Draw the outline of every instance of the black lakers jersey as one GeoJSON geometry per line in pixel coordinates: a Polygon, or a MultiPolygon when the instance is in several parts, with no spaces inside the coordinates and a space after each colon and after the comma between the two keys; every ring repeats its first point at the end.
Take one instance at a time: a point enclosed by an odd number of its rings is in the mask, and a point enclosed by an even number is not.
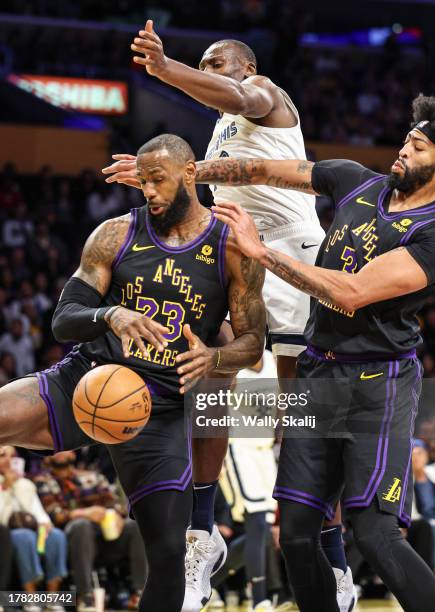
{"type": "Polygon", "coordinates": [[[124,357],[120,339],[111,331],[96,340],[82,344],[80,350],[84,355],[98,363],[119,363],[131,368],[141,375],[156,393],[179,393],[179,376],[176,371],[175,357],[188,350],[188,344],[182,332],[184,324],[190,324],[192,330],[204,343],[216,335],[228,311],[225,271],[225,250],[229,228],[212,216],[208,227],[191,242],[179,247],[172,247],[162,242],[152,229],[146,206],[131,211],[131,220],[127,236],[114,261],[111,284],[105,299],[105,305],[119,305],[138,312],[166,326],[170,331],[165,335],[169,345],[160,353],[148,343],[147,347],[148,355],[144,356],[132,340],[129,359],[124,357]]]}
{"type": "Polygon", "coordinates": [[[396,298],[368,305],[356,311],[346,311],[327,301],[312,298],[310,315],[305,332],[307,342],[325,351],[331,350],[337,353],[362,355],[404,353],[414,349],[421,342],[417,315],[427,296],[434,290],[430,285],[435,282],[435,202],[404,212],[389,212],[389,203],[392,192],[387,183],[387,177],[348,160],[329,160],[317,163],[313,167],[312,184],[316,192],[331,197],[335,204],[335,216],[318,254],[316,265],[328,269],[339,270],[354,274],[375,257],[401,246],[406,247],[428,276],[429,286],[423,290],[396,298]]]}

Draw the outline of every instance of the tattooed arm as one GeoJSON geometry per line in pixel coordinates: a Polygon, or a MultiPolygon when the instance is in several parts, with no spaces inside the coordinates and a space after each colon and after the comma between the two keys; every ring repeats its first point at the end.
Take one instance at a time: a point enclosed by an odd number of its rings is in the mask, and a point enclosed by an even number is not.
{"type": "Polygon", "coordinates": [[[177,372],[180,376],[181,387],[180,392],[184,393],[192,387],[201,378],[210,372],[223,373],[232,373],[257,363],[263,354],[266,322],[265,308],[262,296],[262,290],[265,274],[264,268],[252,258],[247,257],[242,254],[231,237],[227,243],[226,256],[226,267],[229,279],[228,296],[231,324],[235,338],[220,348],[208,347],[196,336],[191,331],[189,326],[185,326],[183,332],[189,343],[189,351],[177,356],[176,361],[178,366],[177,372]]]}
{"type": "Polygon", "coordinates": [[[315,194],[311,181],[312,168],[315,163],[304,160],[272,160],[250,159],[222,158],[214,161],[201,161],[196,163],[196,182],[236,186],[256,184],[263,184],[284,189],[291,189],[311,194],[315,194]]]}
{"type": "MultiPolygon", "coordinates": [[[[305,160],[284,160],[280,161],[272,160],[227,158],[222,158],[217,160],[196,162],[196,183],[215,184],[234,186],[239,186],[255,184],[263,184],[284,189],[291,189],[312,194],[316,193],[312,187],[311,178],[313,163],[305,160]]],[[[117,154],[112,157],[117,161],[102,170],[103,174],[110,175],[104,180],[108,183],[116,182],[141,189],[136,170],[136,157],[126,154],[117,154]]]]}
{"type": "Polygon", "coordinates": [[[162,335],[169,330],[139,313],[117,305],[108,305],[104,303],[104,297],[109,289],[112,276],[112,264],[126,236],[130,221],[130,214],[121,217],[103,222],[89,237],[84,247],[79,268],[65,286],[53,316],[52,325],[53,336],[60,342],[76,341],[83,342],[94,340],[111,330],[121,339],[124,356],[129,357],[129,343],[133,339],[139,349],[146,354],[143,337],[158,350],[162,350],[167,343],[162,335]]]}
{"type": "Polygon", "coordinates": [[[328,269],[306,264],[280,252],[269,248],[260,241],[253,219],[238,204],[227,202],[213,207],[216,217],[229,225],[233,233],[239,247],[246,256],[251,257],[273,273],[301,291],[321,300],[329,302],[347,311],[353,311],[372,303],[394,298],[420,290],[428,285],[428,276],[406,248],[398,248],[376,257],[354,275],[344,271],[328,269]]]}

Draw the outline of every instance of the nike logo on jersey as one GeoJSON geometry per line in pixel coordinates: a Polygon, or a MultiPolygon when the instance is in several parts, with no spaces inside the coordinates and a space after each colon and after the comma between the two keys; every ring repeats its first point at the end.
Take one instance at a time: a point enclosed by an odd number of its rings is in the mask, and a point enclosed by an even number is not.
{"type": "Polygon", "coordinates": [[[356,202],[360,204],[366,205],[371,207],[375,207],[375,204],[368,202],[362,197],[358,197],[360,198],[357,198],[356,202]]]}
{"type": "Polygon", "coordinates": [[[154,245],[148,246],[140,246],[136,243],[135,243],[132,248],[133,251],[143,251],[149,249],[154,248],[154,245]]]}
{"type": "Polygon", "coordinates": [[[360,378],[362,380],[366,380],[375,378],[379,377],[383,375],[383,372],[372,374],[366,374],[365,371],[361,373],[360,378]]]}
{"type": "Polygon", "coordinates": [[[319,245],[317,244],[306,244],[305,242],[301,244],[303,250],[304,249],[308,249],[319,245]]]}

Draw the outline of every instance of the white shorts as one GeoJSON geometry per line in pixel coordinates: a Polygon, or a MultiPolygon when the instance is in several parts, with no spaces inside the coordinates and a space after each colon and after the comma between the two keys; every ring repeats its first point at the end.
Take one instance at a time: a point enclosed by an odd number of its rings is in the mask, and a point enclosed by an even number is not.
{"type": "MultiPolygon", "coordinates": [[[[275,357],[279,355],[291,356],[295,357],[306,348],[303,334],[310,310],[310,298],[307,294],[303,293],[267,270],[263,292],[267,315],[267,322],[271,338],[272,350],[275,357]]],[[[261,233],[261,237],[266,245],[307,264],[314,265],[319,248],[325,236],[323,229],[318,223],[299,223],[261,233]]]]}
{"type": "Polygon", "coordinates": [[[275,456],[271,447],[271,440],[263,439],[258,439],[258,446],[253,439],[230,442],[220,478],[220,485],[227,501],[230,506],[233,520],[243,523],[245,513],[266,512],[267,521],[274,524],[277,502],[273,499],[272,494],[275,483],[277,471],[275,456]]]}

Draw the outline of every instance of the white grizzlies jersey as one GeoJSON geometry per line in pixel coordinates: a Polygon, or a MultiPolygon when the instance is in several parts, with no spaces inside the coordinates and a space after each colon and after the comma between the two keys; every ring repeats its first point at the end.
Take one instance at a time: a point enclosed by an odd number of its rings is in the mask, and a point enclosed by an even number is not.
{"type": "MultiPolygon", "coordinates": [[[[277,159],[306,159],[304,142],[298,112],[287,94],[281,90],[287,104],[297,118],[297,125],[290,128],[270,128],[257,125],[240,115],[223,114],[216,124],[206,155],[206,159],[215,159],[221,157],[277,159]]],[[[259,230],[264,231],[296,223],[311,223],[319,225],[314,202],[314,196],[295,191],[262,185],[235,187],[210,185],[216,203],[227,200],[239,203],[248,212],[252,215],[259,230]]]]}

